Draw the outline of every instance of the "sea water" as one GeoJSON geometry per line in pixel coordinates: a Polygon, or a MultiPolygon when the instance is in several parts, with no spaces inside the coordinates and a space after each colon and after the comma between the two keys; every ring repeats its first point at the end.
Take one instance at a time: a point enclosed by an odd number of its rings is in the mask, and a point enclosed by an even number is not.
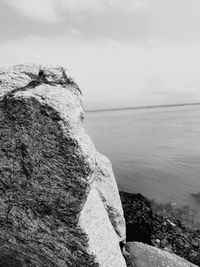
{"type": "Polygon", "coordinates": [[[91,112],[87,112],[84,124],[86,130],[92,138],[98,151],[108,156],[112,163],[116,179],[120,190],[136,193],[140,193],[161,203],[175,202],[178,208],[188,204],[191,208],[200,209],[200,202],[192,195],[200,192],[200,105],[184,106],[154,108],[91,112]]]}

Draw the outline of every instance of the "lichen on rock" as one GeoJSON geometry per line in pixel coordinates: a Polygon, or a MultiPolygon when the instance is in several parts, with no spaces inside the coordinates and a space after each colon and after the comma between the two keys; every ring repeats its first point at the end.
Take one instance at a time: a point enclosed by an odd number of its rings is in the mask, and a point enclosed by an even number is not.
{"type": "Polygon", "coordinates": [[[84,112],[81,91],[63,68],[59,67],[28,65],[19,65],[10,68],[0,69],[0,205],[0,266],[31,266],[35,267],[52,266],[100,266],[105,267],[110,266],[120,267],[127,266],[120,250],[119,243],[125,240],[125,224],[118,191],[110,163],[97,152],[90,138],[83,128],[82,121],[84,112]],[[111,191],[106,189],[106,184],[111,191]]]}

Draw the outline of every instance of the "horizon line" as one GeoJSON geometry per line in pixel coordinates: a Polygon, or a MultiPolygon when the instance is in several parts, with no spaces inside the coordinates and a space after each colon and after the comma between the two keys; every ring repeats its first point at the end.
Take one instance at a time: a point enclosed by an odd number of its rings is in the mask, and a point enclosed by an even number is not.
{"type": "Polygon", "coordinates": [[[200,105],[200,102],[195,102],[193,103],[185,103],[169,104],[159,105],[143,106],[129,107],[113,108],[98,109],[90,110],[86,110],[86,112],[102,112],[111,111],[128,110],[144,109],[159,108],[168,108],[172,107],[187,106],[200,105]]]}

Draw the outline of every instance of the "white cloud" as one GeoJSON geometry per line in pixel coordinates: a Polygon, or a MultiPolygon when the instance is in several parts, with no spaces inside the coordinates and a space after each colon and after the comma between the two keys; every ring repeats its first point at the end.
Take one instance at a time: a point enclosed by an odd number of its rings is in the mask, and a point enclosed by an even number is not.
{"type": "Polygon", "coordinates": [[[128,0],[124,1],[118,0],[105,0],[104,3],[105,3],[111,7],[114,7],[119,9],[127,13],[128,12],[129,14],[129,12],[145,10],[149,9],[149,7],[154,6],[155,2],[154,0],[154,2],[150,0],[128,0]]]}
{"type": "Polygon", "coordinates": [[[155,3],[150,0],[124,0],[126,1],[118,0],[69,0],[54,0],[61,4],[62,7],[65,7],[72,12],[89,12],[93,11],[96,12],[100,12],[104,11],[108,8],[117,8],[121,10],[122,11],[130,12],[132,10],[145,8],[145,9],[154,4],[152,3],[155,3]]]}
{"type": "Polygon", "coordinates": [[[69,0],[54,0],[54,5],[59,4],[61,8],[67,9],[69,11],[73,13],[86,12],[84,13],[97,12],[103,12],[101,11],[105,10],[105,3],[107,0],[69,0]]]}
{"type": "Polygon", "coordinates": [[[69,34],[74,37],[78,37],[76,38],[81,37],[81,33],[80,32],[77,28],[73,27],[70,27],[69,30],[69,34]]]}
{"type": "Polygon", "coordinates": [[[59,20],[59,16],[57,15],[56,10],[54,4],[54,0],[4,0],[6,1],[14,8],[20,12],[24,15],[31,18],[32,19],[41,21],[46,22],[56,22],[59,20]]]}
{"type": "Polygon", "coordinates": [[[145,10],[152,6],[153,1],[141,0],[124,0],[126,1],[118,0],[60,0],[3,0],[9,4],[18,11],[22,13],[22,14],[35,20],[39,20],[45,22],[56,22],[62,19],[63,12],[67,11],[68,12],[74,14],[81,14],[79,13],[87,14],[91,14],[100,13],[110,8],[115,8],[119,9],[123,12],[128,12],[145,10]]]}

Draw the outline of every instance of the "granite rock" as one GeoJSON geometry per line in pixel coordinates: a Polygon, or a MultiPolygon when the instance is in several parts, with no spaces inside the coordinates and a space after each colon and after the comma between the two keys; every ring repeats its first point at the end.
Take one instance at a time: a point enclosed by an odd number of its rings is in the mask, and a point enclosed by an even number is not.
{"type": "Polygon", "coordinates": [[[197,267],[197,266],[193,264],[174,254],[166,252],[152,246],[143,243],[137,242],[129,242],[126,244],[126,248],[130,255],[129,264],[128,262],[128,267],[197,267]]]}
{"type": "Polygon", "coordinates": [[[125,222],[116,183],[109,160],[97,152],[90,138],[86,133],[83,127],[84,109],[81,91],[75,82],[69,76],[65,69],[60,67],[29,65],[19,65],[13,67],[0,69],[0,234],[0,266],[36,267],[51,266],[57,267],[76,266],[125,267],[126,263],[120,249],[119,242],[125,242],[125,222]]]}

